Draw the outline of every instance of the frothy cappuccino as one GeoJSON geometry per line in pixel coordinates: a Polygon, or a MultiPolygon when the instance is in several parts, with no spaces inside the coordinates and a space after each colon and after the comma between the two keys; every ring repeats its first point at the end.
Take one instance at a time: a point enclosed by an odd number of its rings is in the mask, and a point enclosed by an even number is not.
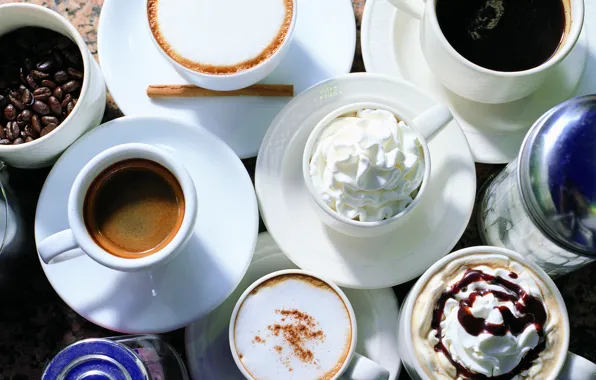
{"type": "Polygon", "coordinates": [[[430,277],[415,300],[411,320],[412,339],[416,356],[426,374],[437,379],[493,378],[542,379],[554,378],[566,354],[566,335],[562,309],[552,291],[531,268],[505,255],[480,253],[460,257],[449,262],[430,277]]]}
{"type": "Polygon", "coordinates": [[[288,36],[294,12],[292,0],[148,0],[148,15],[151,32],[160,46],[173,60],[190,69],[204,74],[231,74],[247,70],[258,65],[266,60],[278,50],[288,36]]]}
{"type": "Polygon", "coordinates": [[[317,379],[327,380],[337,376],[342,366],[348,359],[352,342],[352,322],[347,308],[339,294],[325,282],[307,275],[297,274],[286,274],[269,279],[254,289],[244,300],[239,309],[234,326],[234,338],[237,354],[247,372],[255,379],[298,379],[302,380],[317,379]]]}

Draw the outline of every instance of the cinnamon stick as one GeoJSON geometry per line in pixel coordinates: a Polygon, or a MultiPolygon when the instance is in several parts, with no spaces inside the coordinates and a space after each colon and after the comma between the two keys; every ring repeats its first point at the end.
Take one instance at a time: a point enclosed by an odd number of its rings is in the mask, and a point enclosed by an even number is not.
{"type": "Polygon", "coordinates": [[[147,89],[147,96],[151,98],[164,98],[187,97],[211,97],[234,96],[249,96],[272,97],[292,97],[294,93],[293,85],[275,84],[256,84],[242,89],[230,91],[216,91],[203,88],[193,85],[169,85],[150,85],[147,89]]]}

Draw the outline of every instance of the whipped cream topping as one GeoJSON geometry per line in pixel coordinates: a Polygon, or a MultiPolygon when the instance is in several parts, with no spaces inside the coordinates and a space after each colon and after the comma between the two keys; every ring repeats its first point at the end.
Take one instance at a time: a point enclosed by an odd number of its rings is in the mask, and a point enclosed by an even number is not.
{"type": "Polygon", "coordinates": [[[432,324],[434,328],[429,334],[428,339],[438,352],[443,352],[456,368],[467,377],[480,374],[489,377],[504,375],[508,374],[512,376],[520,374],[534,366],[533,370],[539,372],[542,365],[538,356],[545,347],[545,339],[544,328],[548,317],[539,288],[531,275],[526,271],[512,272],[508,269],[477,266],[466,271],[450,288],[445,290],[439,299],[432,324]]]}
{"type": "Polygon", "coordinates": [[[398,121],[393,113],[385,110],[373,109],[362,109],[338,118],[327,125],[319,137],[310,162],[310,174],[314,187],[328,206],[344,217],[364,222],[379,221],[389,218],[405,210],[415,197],[423,179],[425,166],[424,155],[420,142],[415,133],[402,121],[398,121]]]}

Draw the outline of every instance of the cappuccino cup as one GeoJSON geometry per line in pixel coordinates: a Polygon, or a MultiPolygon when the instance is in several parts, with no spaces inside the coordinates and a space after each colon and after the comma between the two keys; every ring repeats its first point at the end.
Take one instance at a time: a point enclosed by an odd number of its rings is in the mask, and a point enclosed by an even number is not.
{"type": "Polygon", "coordinates": [[[524,4],[520,1],[490,0],[483,2],[460,2],[445,0],[388,0],[391,4],[420,21],[420,41],[423,54],[430,69],[441,83],[455,94],[473,101],[494,104],[510,102],[526,97],[538,89],[552,71],[571,51],[579,38],[584,19],[584,0],[552,0],[524,4]],[[557,30],[548,30],[555,23],[557,30]]]}
{"type": "Polygon", "coordinates": [[[262,0],[256,1],[234,0],[146,0],[147,22],[149,32],[157,48],[176,69],[180,75],[191,83],[204,88],[220,91],[227,91],[245,88],[267,77],[279,64],[289,49],[296,19],[297,7],[297,0],[262,0]]]}
{"type": "Polygon", "coordinates": [[[169,153],[155,146],[138,143],[130,143],[112,147],[97,155],[86,164],[74,180],[68,199],[68,220],[70,228],[47,237],[37,247],[41,259],[48,265],[56,257],[78,247],[93,260],[109,268],[122,271],[133,271],[151,268],[169,261],[179,252],[193,233],[197,214],[197,195],[192,178],[183,165],[169,153]]]}
{"type": "Polygon", "coordinates": [[[493,377],[535,379],[592,379],[596,371],[596,365],[568,351],[570,328],[567,312],[562,296],[552,280],[540,267],[515,252],[501,248],[482,246],[463,249],[446,256],[434,264],[420,277],[403,302],[398,320],[399,341],[398,350],[405,368],[412,379],[427,379],[489,378],[493,377]]]}
{"type": "Polygon", "coordinates": [[[249,380],[281,379],[312,380],[319,379],[332,380],[341,379],[380,380],[389,379],[389,372],[374,362],[355,352],[357,332],[356,318],[349,300],[337,285],[311,273],[300,270],[282,270],[265,276],[255,282],[242,294],[233,311],[229,329],[230,349],[240,372],[249,380]]]}

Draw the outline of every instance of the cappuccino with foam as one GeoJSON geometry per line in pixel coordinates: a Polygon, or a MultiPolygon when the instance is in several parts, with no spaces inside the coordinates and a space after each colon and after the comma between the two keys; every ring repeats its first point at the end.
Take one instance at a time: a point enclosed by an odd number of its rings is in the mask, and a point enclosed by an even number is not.
{"type": "Polygon", "coordinates": [[[265,61],[277,51],[288,37],[294,11],[293,0],[148,0],[147,7],[150,28],[155,39],[164,52],[175,61],[188,69],[205,74],[232,74],[250,69],[265,61]]]}
{"type": "Polygon", "coordinates": [[[232,347],[245,370],[254,379],[298,379],[302,380],[317,379],[327,380],[336,378],[343,366],[349,359],[352,344],[353,324],[349,311],[341,296],[327,283],[308,275],[292,273],[273,277],[260,284],[249,293],[240,305],[235,319],[232,323],[233,342],[232,347]]]}

